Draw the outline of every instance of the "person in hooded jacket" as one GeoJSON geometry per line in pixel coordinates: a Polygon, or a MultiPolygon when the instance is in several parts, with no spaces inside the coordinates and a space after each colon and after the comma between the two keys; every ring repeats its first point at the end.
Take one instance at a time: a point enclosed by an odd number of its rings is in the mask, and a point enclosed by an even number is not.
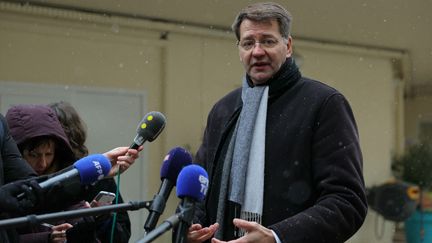
{"type": "MultiPolygon", "coordinates": [[[[91,186],[83,186],[76,188],[68,187],[66,191],[61,188],[56,188],[59,190],[42,190],[38,183],[63,172],[59,172],[46,176],[38,176],[31,166],[23,159],[15,141],[12,137],[4,115],[0,114],[0,213],[0,220],[23,216],[33,213],[43,213],[61,210],[84,197],[91,186]],[[15,196],[24,192],[24,198],[18,200],[15,196]]],[[[110,171],[108,176],[113,177],[118,171],[123,172],[129,168],[135,161],[143,147],[142,146],[137,150],[126,147],[118,147],[103,154],[110,160],[113,167],[110,171]]],[[[4,243],[19,242],[19,237],[15,229],[6,229],[2,228],[0,231],[0,242],[4,243]]]]}
{"type": "Polygon", "coordinates": [[[68,139],[56,115],[52,109],[45,105],[17,105],[11,107],[7,112],[6,117],[10,130],[11,135],[17,144],[20,151],[24,158],[39,175],[49,174],[65,168],[75,162],[75,157],[68,139]]]}
{"type": "MultiPolygon", "coordinates": [[[[75,162],[76,158],[68,139],[59,121],[55,112],[49,107],[45,105],[17,105],[10,108],[6,114],[6,118],[10,128],[10,133],[15,140],[23,157],[39,175],[45,175],[60,171],[70,166],[75,162]]],[[[67,222],[59,222],[59,225],[52,227],[41,226],[31,230],[28,234],[28,229],[24,229],[20,237],[20,242],[64,242],[67,237],[68,242],[76,242],[80,241],[89,242],[99,242],[96,235],[98,225],[104,225],[104,217],[97,217],[103,221],[95,222],[95,218],[91,217],[85,217],[80,219],[67,222]]],[[[86,201],[82,201],[70,208],[74,208],[91,207],[86,201]]],[[[83,197],[87,200],[87,195],[83,197]]]]}

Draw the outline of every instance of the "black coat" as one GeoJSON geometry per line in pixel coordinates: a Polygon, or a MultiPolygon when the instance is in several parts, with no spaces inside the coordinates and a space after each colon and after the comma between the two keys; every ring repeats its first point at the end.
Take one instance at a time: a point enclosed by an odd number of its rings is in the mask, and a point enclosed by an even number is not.
{"type": "MultiPolygon", "coordinates": [[[[34,171],[26,161],[22,159],[21,155],[15,142],[10,135],[8,127],[4,116],[0,114],[0,186],[13,181],[34,177],[37,175],[34,171]]],[[[0,242],[4,243],[17,241],[17,233],[13,230],[0,230],[0,242]]],[[[5,212],[0,212],[0,219],[4,219],[10,216],[5,212]]]]}
{"type": "MultiPolygon", "coordinates": [[[[320,82],[299,77],[286,81],[286,85],[275,87],[270,86],[266,126],[263,219],[263,225],[275,231],[282,242],[328,242],[333,243],[345,241],[355,233],[363,223],[367,210],[364,182],[362,171],[362,160],[357,129],[353,115],[347,100],[336,90],[320,82]]],[[[215,104],[209,115],[202,145],[197,153],[196,160],[209,172],[210,186],[205,204],[198,207],[196,211],[196,219],[204,225],[215,224],[221,171],[223,167],[224,148],[229,140],[230,134],[241,110],[241,88],[230,93],[215,104]]],[[[226,212],[226,216],[231,212],[226,212]]]]}
{"type": "Polygon", "coordinates": [[[1,137],[0,138],[0,186],[10,182],[18,180],[25,179],[36,176],[36,174],[29,164],[24,160],[23,160],[16,144],[12,137],[10,135],[8,127],[4,116],[0,114],[0,129],[3,129],[0,133],[1,137]]]}

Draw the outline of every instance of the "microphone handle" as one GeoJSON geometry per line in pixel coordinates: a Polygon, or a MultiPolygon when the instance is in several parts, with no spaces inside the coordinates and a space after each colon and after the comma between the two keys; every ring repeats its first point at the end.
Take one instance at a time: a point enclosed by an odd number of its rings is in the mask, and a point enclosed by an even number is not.
{"type": "Polygon", "coordinates": [[[70,170],[53,177],[50,178],[40,183],[39,184],[42,189],[45,189],[55,184],[69,179],[70,178],[74,177],[79,176],[79,171],[75,168],[74,168],[70,170]]]}
{"type": "Polygon", "coordinates": [[[190,227],[194,216],[194,212],[195,200],[187,197],[186,196],[183,200],[182,204],[180,206],[180,217],[181,221],[178,226],[175,233],[176,235],[175,239],[175,243],[186,243],[187,241],[187,235],[189,228],[190,227]]]}
{"type": "Polygon", "coordinates": [[[163,212],[170,194],[174,186],[174,183],[167,179],[163,179],[160,188],[158,192],[159,193],[155,195],[151,205],[149,209],[149,213],[145,223],[144,226],[145,231],[148,232],[152,231],[155,227],[156,226],[160,216],[163,212]]]}
{"type": "Polygon", "coordinates": [[[138,149],[140,145],[139,145],[134,142],[130,145],[130,147],[128,148],[133,149],[138,149]]]}
{"type": "MultiPolygon", "coordinates": [[[[39,184],[39,185],[43,191],[44,190],[57,183],[60,183],[73,177],[79,176],[79,171],[75,168],[72,169],[67,171],[56,175],[40,183],[39,184]]],[[[20,193],[15,197],[19,200],[21,200],[25,198],[25,194],[24,193],[20,193]]],[[[31,188],[28,189],[32,190],[31,188]]]]}
{"type": "Polygon", "coordinates": [[[180,221],[180,215],[178,214],[174,214],[167,219],[155,229],[146,234],[141,240],[137,241],[137,243],[146,243],[154,241],[157,238],[167,231],[174,227],[178,225],[180,221]]]}
{"type": "Polygon", "coordinates": [[[132,149],[137,149],[142,145],[143,145],[146,140],[147,142],[147,139],[142,136],[143,135],[137,134],[134,139],[132,144],[131,144],[129,148],[132,149]]]}

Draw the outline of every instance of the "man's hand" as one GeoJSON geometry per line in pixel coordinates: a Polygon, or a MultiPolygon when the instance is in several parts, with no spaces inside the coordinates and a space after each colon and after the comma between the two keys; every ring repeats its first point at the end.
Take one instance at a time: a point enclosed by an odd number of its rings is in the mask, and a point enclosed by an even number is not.
{"type": "Polygon", "coordinates": [[[135,161],[139,156],[139,151],[143,150],[143,146],[139,146],[138,150],[132,149],[127,148],[129,147],[119,147],[111,150],[103,154],[110,160],[112,167],[108,175],[108,177],[112,177],[116,175],[119,170],[121,173],[128,169],[135,161]]]}
{"type": "Polygon", "coordinates": [[[219,223],[216,223],[208,227],[203,228],[200,224],[193,224],[189,229],[187,237],[187,242],[190,243],[200,243],[205,241],[211,238],[219,227],[219,223]]]}
{"type": "MultiPolygon", "coordinates": [[[[250,243],[254,242],[265,243],[275,243],[276,241],[271,230],[255,222],[251,222],[240,219],[234,219],[233,222],[236,227],[242,229],[246,232],[247,232],[244,236],[240,238],[235,240],[229,241],[231,243],[246,243],[244,242],[250,243]]],[[[212,242],[213,243],[219,243],[226,242],[217,239],[213,237],[212,242]]]]}

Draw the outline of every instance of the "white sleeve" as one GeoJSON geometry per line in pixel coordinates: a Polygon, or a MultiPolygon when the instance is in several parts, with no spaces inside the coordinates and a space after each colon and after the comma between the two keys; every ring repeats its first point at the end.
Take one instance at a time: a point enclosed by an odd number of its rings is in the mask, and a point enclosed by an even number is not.
{"type": "Polygon", "coordinates": [[[281,241],[277,235],[272,229],[271,231],[275,239],[276,243],[281,243],[281,241]]]}

